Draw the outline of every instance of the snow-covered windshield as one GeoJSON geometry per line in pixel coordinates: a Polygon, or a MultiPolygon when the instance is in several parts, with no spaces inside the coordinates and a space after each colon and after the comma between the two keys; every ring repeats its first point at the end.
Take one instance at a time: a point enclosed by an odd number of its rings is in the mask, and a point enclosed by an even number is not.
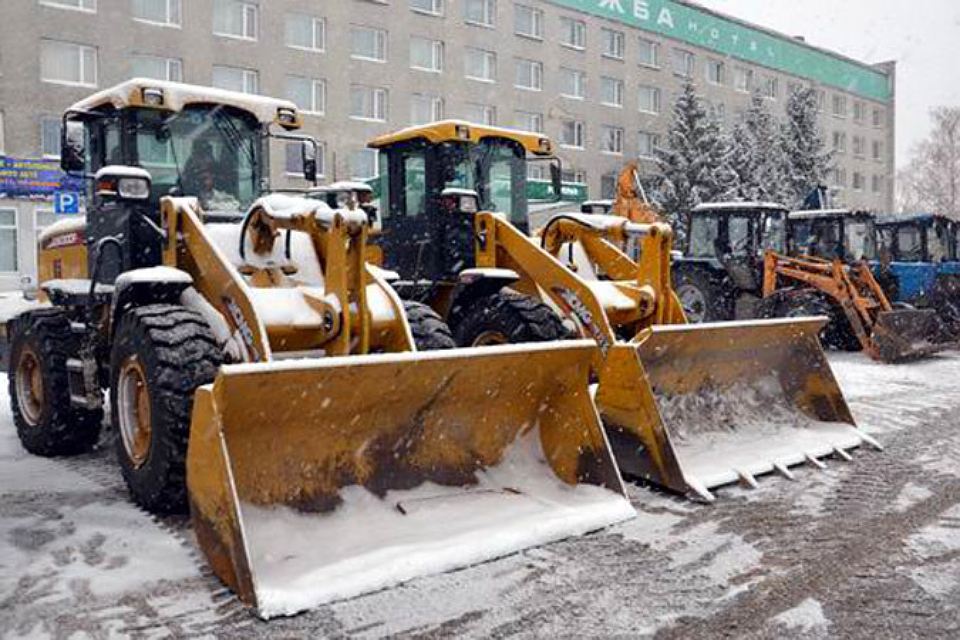
{"type": "Polygon", "coordinates": [[[857,221],[855,222],[848,222],[845,226],[846,256],[848,260],[877,260],[877,249],[875,227],[871,221],[857,221]]]}
{"type": "Polygon", "coordinates": [[[240,211],[246,209],[258,195],[258,175],[259,131],[257,121],[227,107],[198,105],[173,114],[157,110],[136,110],[133,115],[136,125],[136,151],[138,164],[151,173],[153,180],[153,198],[172,193],[198,197],[203,208],[208,211],[240,211]]]}
{"type": "Polygon", "coordinates": [[[526,189],[527,165],[522,147],[512,141],[488,139],[481,144],[468,145],[457,142],[445,143],[438,151],[438,165],[444,172],[441,178],[442,188],[462,188],[475,190],[479,196],[481,209],[505,214],[515,224],[525,225],[527,221],[527,208],[526,189]]]}

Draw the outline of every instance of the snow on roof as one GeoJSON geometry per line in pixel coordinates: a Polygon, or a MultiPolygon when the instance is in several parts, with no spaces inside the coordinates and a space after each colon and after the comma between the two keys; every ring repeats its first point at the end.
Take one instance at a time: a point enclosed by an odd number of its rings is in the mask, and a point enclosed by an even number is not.
{"type": "Polygon", "coordinates": [[[81,215],[77,215],[59,220],[43,228],[38,238],[38,242],[42,244],[51,237],[65,233],[72,233],[84,231],[86,226],[86,217],[81,215]]]}
{"type": "Polygon", "coordinates": [[[322,193],[347,191],[370,192],[374,191],[368,183],[357,181],[338,181],[327,185],[323,185],[310,189],[310,193],[322,193]]]}
{"type": "Polygon", "coordinates": [[[351,226],[361,226],[368,223],[367,214],[361,210],[338,209],[334,210],[321,200],[311,199],[279,193],[275,193],[258,198],[250,207],[251,214],[254,210],[261,208],[271,217],[281,219],[288,219],[296,215],[307,215],[314,212],[318,220],[327,224],[332,222],[335,214],[339,214],[343,219],[345,223],[351,226]]]}
{"type": "Polygon", "coordinates": [[[790,212],[789,219],[807,219],[829,217],[858,216],[868,216],[869,214],[863,211],[854,211],[847,209],[823,209],[819,210],[803,210],[790,212]]]}
{"type": "Polygon", "coordinates": [[[180,112],[185,107],[192,104],[223,104],[247,111],[255,116],[260,122],[267,123],[276,121],[278,109],[283,108],[298,114],[297,106],[291,101],[209,87],[142,78],[135,78],[96,93],[72,105],[69,109],[82,111],[94,109],[109,104],[116,108],[131,107],[148,107],[180,112]],[[163,90],[163,104],[159,106],[144,104],[142,92],[144,88],[154,88],[163,90]]]}
{"type": "Polygon", "coordinates": [[[893,213],[879,214],[877,217],[878,224],[892,224],[916,222],[928,223],[938,219],[949,219],[948,217],[941,214],[928,213],[924,212],[919,212],[915,213],[893,213]]]}
{"type": "Polygon", "coordinates": [[[787,210],[783,204],[770,202],[744,201],[739,202],[712,202],[702,203],[694,207],[693,211],[737,210],[762,210],[774,209],[787,210]]]}

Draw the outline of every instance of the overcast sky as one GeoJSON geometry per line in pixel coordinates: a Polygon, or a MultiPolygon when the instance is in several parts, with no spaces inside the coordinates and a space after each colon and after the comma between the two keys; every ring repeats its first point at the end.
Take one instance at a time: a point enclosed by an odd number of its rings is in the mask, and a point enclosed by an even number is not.
{"type": "Polygon", "coordinates": [[[943,105],[960,106],[960,0],[695,0],[705,6],[792,35],[804,35],[809,43],[836,51],[865,62],[897,61],[897,161],[900,166],[908,159],[910,147],[929,133],[929,108],[943,105]]]}

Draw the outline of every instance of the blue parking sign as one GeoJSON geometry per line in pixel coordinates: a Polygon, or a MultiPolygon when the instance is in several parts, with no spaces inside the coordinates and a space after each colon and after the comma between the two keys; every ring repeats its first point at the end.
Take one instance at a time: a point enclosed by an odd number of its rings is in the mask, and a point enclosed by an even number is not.
{"type": "Polygon", "coordinates": [[[61,191],[57,191],[54,195],[55,214],[79,214],[80,196],[78,192],[61,191]]]}

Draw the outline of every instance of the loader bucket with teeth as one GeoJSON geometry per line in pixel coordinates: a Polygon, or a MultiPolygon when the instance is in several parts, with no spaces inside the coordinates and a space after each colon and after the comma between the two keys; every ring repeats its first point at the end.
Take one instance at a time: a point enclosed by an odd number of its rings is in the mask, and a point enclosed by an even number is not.
{"type": "Polygon", "coordinates": [[[790,466],[806,463],[821,467],[820,458],[834,454],[847,458],[847,450],[866,443],[879,448],[877,442],[857,428],[817,338],[826,318],[791,319],[693,325],[654,326],[650,332],[633,343],[616,345],[601,376],[596,399],[621,470],[627,474],[709,502],[712,498],[711,488],[738,482],[753,486],[755,476],[775,472],[791,478],[790,466]]]}
{"type": "Polygon", "coordinates": [[[187,481],[197,536],[217,574],[264,618],[289,614],[327,602],[373,591],[423,575],[463,567],[543,543],[591,531],[634,516],[588,388],[593,342],[571,342],[396,354],[382,354],[225,366],[212,384],[197,391],[189,449],[187,481]]]}

